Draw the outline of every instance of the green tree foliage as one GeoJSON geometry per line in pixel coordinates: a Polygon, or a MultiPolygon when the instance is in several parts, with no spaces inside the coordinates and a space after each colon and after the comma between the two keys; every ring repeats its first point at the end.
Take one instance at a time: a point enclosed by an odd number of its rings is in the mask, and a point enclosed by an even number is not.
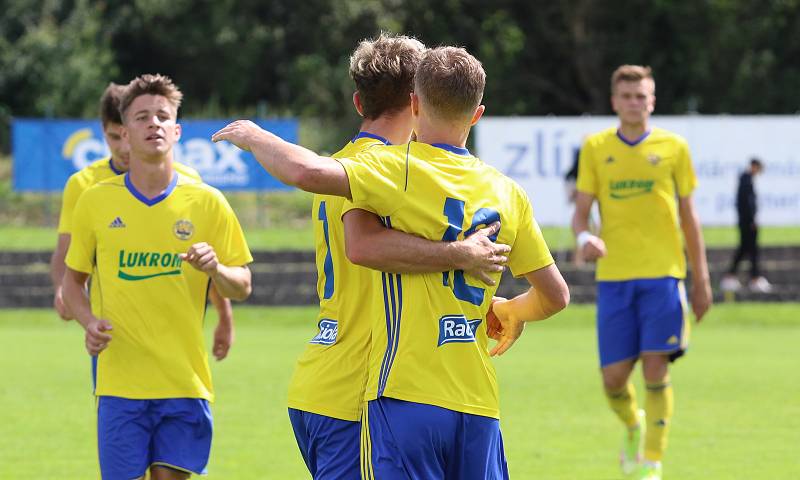
{"type": "Polygon", "coordinates": [[[93,116],[100,93],[108,81],[124,82],[141,73],[158,72],[171,75],[186,93],[184,113],[191,116],[288,115],[319,119],[320,128],[304,134],[319,138],[320,147],[333,148],[357,123],[350,101],[352,86],[347,74],[348,56],[359,39],[375,36],[382,30],[412,34],[432,46],[447,44],[465,46],[485,63],[488,81],[485,99],[490,115],[608,114],[608,79],[615,66],[626,62],[652,65],[657,79],[658,113],[794,113],[800,103],[800,19],[800,0],[499,0],[492,2],[477,0],[272,0],[139,0],[124,2],[77,0],[6,0],[0,16],[0,112],[2,150],[7,151],[8,116],[93,116]]]}

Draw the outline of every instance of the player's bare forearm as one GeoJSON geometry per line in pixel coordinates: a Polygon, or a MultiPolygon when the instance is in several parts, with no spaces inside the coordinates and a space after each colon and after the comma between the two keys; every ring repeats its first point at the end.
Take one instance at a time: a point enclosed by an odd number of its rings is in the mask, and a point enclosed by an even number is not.
{"type": "Polygon", "coordinates": [[[244,266],[240,267],[231,267],[220,264],[218,264],[215,273],[209,274],[214,286],[219,294],[224,297],[239,301],[243,301],[249,296],[252,291],[251,280],[251,272],[248,267],[244,266]]]}
{"type": "Polygon", "coordinates": [[[70,244],[71,236],[68,234],[59,234],[56,247],[51,257],[50,264],[50,274],[52,283],[55,288],[60,288],[65,271],[66,270],[65,261],[66,254],[70,244]]]}
{"type": "Polygon", "coordinates": [[[584,192],[578,191],[576,193],[574,213],[571,224],[574,235],[577,235],[584,231],[589,231],[589,218],[591,207],[594,201],[594,196],[584,192]]]}
{"type": "Polygon", "coordinates": [[[96,319],[92,313],[87,290],[85,285],[90,275],[67,268],[63,277],[62,288],[64,302],[79,323],[85,328],[96,319]]]}
{"type": "Polygon", "coordinates": [[[563,277],[555,264],[550,265],[524,275],[532,287],[527,291],[509,300],[494,303],[493,309],[498,318],[508,317],[527,322],[544,320],[564,309],[568,306],[570,299],[569,289],[563,277]]]}
{"type": "Polygon", "coordinates": [[[218,314],[219,323],[222,324],[233,325],[233,316],[232,305],[230,299],[226,298],[219,294],[214,283],[212,283],[209,289],[209,299],[214,306],[218,314]]]}
{"type": "Polygon", "coordinates": [[[690,197],[680,198],[679,209],[680,213],[681,227],[684,234],[687,253],[692,270],[693,278],[708,282],[709,276],[704,241],[699,220],[690,197]]]}
{"type": "Polygon", "coordinates": [[[506,255],[510,250],[510,246],[494,243],[488,238],[499,230],[499,223],[480,230],[465,240],[453,242],[433,241],[403,232],[384,227],[377,216],[365,210],[355,209],[346,213],[343,218],[345,229],[346,254],[351,262],[370,268],[386,272],[399,273],[431,273],[454,270],[465,270],[491,286],[496,282],[488,274],[502,272],[507,259],[506,255]]]}
{"type": "Polygon", "coordinates": [[[686,248],[692,273],[691,307],[699,323],[712,304],[710,280],[703,236],[699,220],[691,197],[680,197],[679,202],[679,212],[682,230],[684,234],[686,248]]]}
{"type": "Polygon", "coordinates": [[[589,229],[589,221],[590,211],[595,198],[590,194],[578,191],[576,195],[575,208],[572,221],[572,226],[573,232],[576,236],[576,244],[582,255],[585,260],[593,261],[605,256],[607,252],[604,241],[599,237],[591,233],[589,229]]]}
{"type": "Polygon", "coordinates": [[[230,124],[214,134],[211,140],[215,142],[226,140],[245,150],[251,151],[262,167],[281,182],[314,193],[325,194],[351,198],[349,182],[343,166],[331,158],[321,156],[303,147],[290,143],[246,120],[240,120],[230,124]]]}
{"type": "Polygon", "coordinates": [[[74,315],[64,302],[62,285],[64,274],[66,269],[65,260],[66,255],[71,239],[71,235],[67,234],[59,234],[56,247],[51,257],[50,266],[50,274],[54,289],[53,305],[59,316],[64,320],[72,320],[74,315]]]}

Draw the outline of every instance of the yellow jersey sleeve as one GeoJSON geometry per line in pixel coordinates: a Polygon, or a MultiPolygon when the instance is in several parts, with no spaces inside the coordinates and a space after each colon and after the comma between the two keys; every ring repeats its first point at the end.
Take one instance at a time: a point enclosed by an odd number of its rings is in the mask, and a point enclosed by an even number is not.
{"type": "Polygon", "coordinates": [[[674,176],[678,197],[686,197],[692,194],[698,183],[694,170],[688,145],[683,139],[680,140],[679,155],[675,167],[674,176]]]}
{"type": "Polygon", "coordinates": [[[215,230],[215,237],[212,246],[217,254],[219,262],[227,266],[243,266],[251,263],[253,259],[240,224],[233,210],[222,193],[218,191],[215,191],[219,213],[217,216],[220,220],[220,224],[215,230]]]}
{"type": "MultiPolygon", "coordinates": [[[[70,245],[65,260],[65,264],[73,270],[89,274],[93,272],[95,257],[95,252],[97,243],[96,234],[92,225],[92,214],[90,194],[81,195],[72,214],[72,228],[70,245]]],[[[88,189],[86,193],[91,192],[88,189]]]]}
{"type": "Polygon", "coordinates": [[[201,176],[197,170],[182,163],[178,162],[174,162],[173,165],[174,169],[179,173],[184,175],[190,178],[202,181],[201,176]]]}
{"type": "Polygon", "coordinates": [[[545,267],[555,262],[545,241],[540,228],[534,217],[531,205],[526,195],[521,192],[520,198],[517,203],[520,214],[516,239],[508,258],[508,266],[514,276],[518,277],[545,267]]]}
{"type": "Polygon", "coordinates": [[[77,173],[69,177],[62,195],[62,204],[59,218],[58,231],[59,234],[70,234],[72,229],[71,222],[73,213],[80,194],[84,191],[85,187],[81,183],[81,179],[77,173]]]}
{"type": "Polygon", "coordinates": [[[580,150],[578,168],[578,175],[576,185],[577,190],[594,196],[598,196],[598,190],[596,170],[596,166],[594,160],[594,154],[591,139],[588,139],[583,145],[580,150]]]}
{"type": "Polygon", "coordinates": [[[393,155],[379,156],[380,148],[374,148],[350,158],[337,158],[344,168],[347,174],[350,186],[352,203],[363,205],[368,204],[372,207],[367,209],[382,216],[389,216],[402,206],[405,201],[405,190],[407,185],[408,175],[407,163],[397,156],[393,155]]]}

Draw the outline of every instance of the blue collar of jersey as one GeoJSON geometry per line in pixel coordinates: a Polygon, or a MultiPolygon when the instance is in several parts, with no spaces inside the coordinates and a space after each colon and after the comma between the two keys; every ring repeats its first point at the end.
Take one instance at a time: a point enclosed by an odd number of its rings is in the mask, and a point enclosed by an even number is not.
{"type": "Polygon", "coordinates": [[[178,173],[174,171],[172,179],[167,187],[163,192],[152,199],[148,198],[136,189],[130,179],[130,173],[125,173],[124,180],[125,184],[130,193],[137,199],[148,206],[152,206],[167,198],[174,189],[178,180],[178,173]]]}
{"type": "Polygon", "coordinates": [[[651,131],[650,129],[646,130],[640,137],[632,141],[623,136],[619,129],[617,129],[616,132],[617,137],[624,143],[630,146],[635,146],[643,141],[650,135],[651,131]]]}
{"type": "Polygon", "coordinates": [[[385,138],[365,131],[361,131],[351,139],[352,144],[357,140],[361,138],[369,138],[374,139],[380,141],[385,145],[391,145],[389,141],[385,138]]]}
{"type": "Polygon", "coordinates": [[[112,171],[117,175],[120,175],[126,172],[119,170],[116,168],[115,167],[113,161],[113,157],[109,157],[109,166],[112,171]]]}
{"type": "Polygon", "coordinates": [[[432,146],[446,150],[463,156],[467,156],[471,155],[468,149],[463,147],[458,147],[453,145],[442,143],[433,143],[432,146]]]}

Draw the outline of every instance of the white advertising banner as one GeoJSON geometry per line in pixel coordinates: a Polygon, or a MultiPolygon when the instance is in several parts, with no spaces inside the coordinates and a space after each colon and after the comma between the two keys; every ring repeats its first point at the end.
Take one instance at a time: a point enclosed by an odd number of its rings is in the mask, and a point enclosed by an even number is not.
{"type": "MultiPolygon", "coordinates": [[[[653,116],[651,125],[678,133],[688,141],[699,183],[693,198],[703,225],[734,225],[736,221],[735,199],[739,176],[754,155],[765,163],[765,172],[755,180],[758,203],[757,222],[762,225],[800,225],[800,116],[714,116],[695,115],[691,116],[653,116]]],[[[541,225],[566,226],[571,222],[572,208],[567,199],[564,176],[569,170],[585,136],[617,124],[617,117],[489,117],[481,120],[476,127],[477,156],[521,184],[529,194],[537,220],[541,225]]]]}

